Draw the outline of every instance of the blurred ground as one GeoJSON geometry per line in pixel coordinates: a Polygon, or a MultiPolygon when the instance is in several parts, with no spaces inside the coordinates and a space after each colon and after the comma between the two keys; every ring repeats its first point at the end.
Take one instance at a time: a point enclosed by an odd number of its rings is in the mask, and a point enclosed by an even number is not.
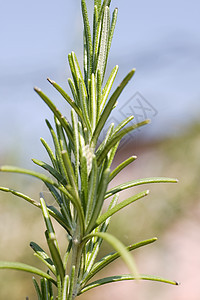
{"type": "MultiPolygon", "coordinates": [[[[128,142],[116,155],[115,165],[131,155],[137,155],[138,159],[117,177],[115,185],[136,178],[140,178],[152,176],[166,176],[180,179],[178,184],[160,184],[142,187],[141,190],[150,189],[150,195],[144,199],[137,202],[114,217],[111,223],[110,230],[126,244],[157,236],[159,240],[152,245],[139,249],[133,253],[137,263],[139,271],[144,274],[152,274],[176,280],[182,284],[177,287],[158,283],[144,282],[128,282],[111,284],[97,289],[82,295],[79,299],[109,299],[113,297],[117,300],[124,299],[147,300],[199,300],[200,294],[199,279],[200,259],[199,255],[200,247],[200,237],[199,233],[200,221],[200,188],[199,184],[200,172],[200,162],[199,158],[200,146],[200,125],[196,124],[183,131],[181,135],[161,141],[147,142],[141,141],[137,136],[133,136],[133,142],[128,142]]],[[[29,242],[33,240],[46,248],[45,243],[39,241],[43,239],[44,226],[40,211],[12,195],[0,193],[0,205],[1,209],[0,228],[1,233],[0,248],[0,260],[15,260],[40,266],[29,247],[29,242]]],[[[7,271],[1,270],[0,275],[0,299],[22,300],[27,296],[31,299],[37,299],[31,281],[31,275],[27,275],[20,272],[7,271]]],[[[37,199],[40,191],[45,188],[34,179],[31,183],[30,178],[8,174],[0,174],[0,186],[8,186],[21,191],[37,199]]],[[[127,269],[122,262],[118,260],[101,273],[101,277],[116,274],[128,273],[127,269]]],[[[0,158],[0,163],[11,163],[18,164],[12,156],[0,158]]],[[[129,193],[123,192],[121,199],[141,189],[129,189],[129,193]]],[[[101,255],[105,254],[111,250],[105,243],[101,255]]],[[[63,242],[63,232],[58,231],[60,242],[63,242]]]]}

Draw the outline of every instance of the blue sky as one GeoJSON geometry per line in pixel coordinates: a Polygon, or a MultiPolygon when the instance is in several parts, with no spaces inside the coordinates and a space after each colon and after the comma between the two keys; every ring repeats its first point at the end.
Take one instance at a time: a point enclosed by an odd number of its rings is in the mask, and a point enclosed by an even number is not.
{"type": "MultiPolygon", "coordinates": [[[[191,121],[193,117],[198,118],[200,110],[200,22],[199,18],[200,4],[198,0],[185,1],[175,0],[162,1],[154,0],[150,1],[112,0],[112,9],[116,6],[119,10],[118,21],[112,46],[108,70],[118,63],[120,67],[117,82],[119,82],[131,68],[136,67],[136,73],[134,79],[123,94],[119,104],[119,110],[138,91],[157,112],[156,116],[147,116],[152,118],[152,123],[147,130],[151,135],[157,136],[166,133],[166,128],[171,135],[176,133],[182,125],[191,121]]],[[[47,108],[33,91],[33,86],[39,86],[57,103],[59,107],[67,111],[62,100],[47,82],[45,78],[49,77],[59,83],[69,92],[66,79],[70,76],[67,61],[67,54],[74,49],[80,59],[82,54],[82,21],[80,15],[80,0],[59,0],[55,1],[39,0],[31,1],[17,0],[0,1],[0,113],[0,133],[1,143],[0,154],[6,154],[12,146],[16,144],[26,160],[40,152],[39,136],[48,136],[48,132],[45,126],[44,117],[52,118],[47,108]]],[[[87,0],[88,5],[92,4],[93,0],[87,0]]]]}

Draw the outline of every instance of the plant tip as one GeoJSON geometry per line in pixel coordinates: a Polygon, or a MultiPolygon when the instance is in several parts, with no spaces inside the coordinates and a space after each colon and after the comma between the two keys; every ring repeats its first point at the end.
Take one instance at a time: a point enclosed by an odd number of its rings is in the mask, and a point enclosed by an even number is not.
{"type": "Polygon", "coordinates": [[[41,89],[37,87],[34,87],[34,90],[37,92],[41,92],[41,89]]]}
{"type": "Polygon", "coordinates": [[[52,84],[54,84],[56,82],[54,81],[49,78],[47,78],[47,81],[51,83],[52,84]]]}

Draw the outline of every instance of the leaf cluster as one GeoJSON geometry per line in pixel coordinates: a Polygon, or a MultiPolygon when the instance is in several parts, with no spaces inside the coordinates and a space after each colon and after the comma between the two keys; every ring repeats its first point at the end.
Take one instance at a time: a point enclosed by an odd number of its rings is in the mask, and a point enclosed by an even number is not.
{"type": "Polygon", "coordinates": [[[27,271],[42,277],[39,285],[34,277],[33,282],[39,299],[55,299],[52,285],[56,286],[57,290],[56,300],[70,300],[90,289],[106,283],[124,280],[144,279],[160,281],[176,284],[175,282],[153,277],[138,274],[130,251],[156,241],[156,237],[127,247],[107,231],[111,217],[125,207],[149,194],[148,190],[136,194],[118,204],[119,193],[124,190],[139,185],[162,182],[177,182],[173,178],[145,178],[124,183],[109,190],[108,185],[123,169],[137,158],[133,156],[123,162],[111,172],[110,168],[121,139],[128,133],[148,123],[148,120],[137,124],[130,124],[134,116],[128,117],[116,126],[111,124],[103,141],[99,142],[99,137],[122,92],[136,71],[132,69],[110,96],[111,89],[118,71],[118,66],[114,67],[105,83],[104,77],[117,17],[117,9],[114,10],[111,17],[109,0],[94,0],[93,27],[90,26],[86,4],[85,0],[81,0],[84,30],[84,72],[82,73],[78,60],[74,52],[68,54],[68,59],[72,77],[68,79],[69,87],[73,96],[73,100],[54,80],[48,79],[51,84],[71,107],[71,121],[67,120],[54,104],[39,88],[35,88],[36,92],[54,114],[54,126],[46,119],[46,123],[53,141],[54,149],[50,147],[44,139],[40,139],[49,157],[50,164],[33,158],[34,163],[46,171],[49,175],[16,167],[4,166],[0,168],[1,172],[10,172],[30,175],[42,181],[53,196],[59,209],[53,206],[48,206],[42,194],[39,202],[20,192],[0,186],[0,191],[9,192],[27,201],[31,204],[41,209],[46,226],[45,236],[49,254],[34,242],[29,243],[35,254],[43,263],[48,270],[47,273],[33,267],[20,263],[0,262],[0,268],[9,268],[27,271]],[[119,257],[120,255],[130,269],[130,275],[123,275],[106,278],[89,283],[93,276],[109,264],[119,257]],[[67,231],[68,243],[66,252],[62,256],[51,219],[52,217],[67,231]],[[96,262],[96,260],[103,239],[107,242],[116,250],[96,262]],[[102,210],[104,202],[110,200],[107,212],[102,210]]]}

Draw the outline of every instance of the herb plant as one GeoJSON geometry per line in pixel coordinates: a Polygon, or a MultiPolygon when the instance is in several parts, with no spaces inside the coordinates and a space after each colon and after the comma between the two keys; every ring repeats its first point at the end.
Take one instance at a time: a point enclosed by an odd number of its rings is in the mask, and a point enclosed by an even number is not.
{"type": "Polygon", "coordinates": [[[133,68],[110,96],[110,92],[118,71],[118,66],[114,67],[106,82],[104,80],[108,58],[117,17],[117,7],[110,16],[110,6],[111,0],[94,0],[93,27],[91,32],[86,4],[85,0],[81,0],[84,29],[84,76],[74,51],[68,55],[69,64],[72,76],[68,81],[73,96],[73,100],[54,80],[48,79],[51,84],[71,107],[71,122],[69,122],[53,103],[39,88],[35,88],[36,92],[46,104],[53,113],[55,124],[54,128],[47,119],[46,122],[53,140],[54,150],[52,150],[45,140],[41,139],[42,144],[46,150],[51,162],[51,165],[39,160],[33,159],[34,163],[49,173],[49,176],[30,170],[8,166],[1,166],[0,171],[26,174],[36,177],[44,183],[56,201],[59,209],[53,206],[48,206],[41,192],[39,202],[24,194],[10,188],[0,187],[1,191],[11,193],[27,201],[41,210],[46,226],[45,236],[48,247],[47,252],[34,242],[29,243],[36,257],[44,263],[46,272],[26,264],[13,262],[0,262],[0,269],[14,269],[26,271],[40,276],[40,283],[33,277],[33,282],[39,300],[49,299],[70,300],[74,299],[79,295],[95,287],[108,283],[125,280],[141,279],[176,284],[176,282],[155,277],[138,274],[130,251],[156,241],[154,238],[125,246],[115,237],[107,232],[110,220],[113,215],[128,205],[148,195],[148,189],[118,203],[119,192],[135,186],[153,183],[170,183],[177,182],[177,179],[165,178],[147,178],[130,181],[109,189],[108,185],[123,169],[137,158],[133,156],[125,160],[112,171],[110,169],[117,149],[122,138],[135,129],[148,123],[148,120],[130,126],[133,116],[127,118],[117,125],[111,124],[103,141],[100,142],[99,137],[108,118],[117,104],[118,99],[123,90],[135,73],[133,68]],[[92,281],[94,276],[118,257],[122,258],[130,270],[130,274],[114,276],[92,281]],[[61,253],[51,219],[53,218],[66,230],[66,253],[61,253]],[[97,261],[97,256],[103,240],[109,243],[116,250],[97,261]],[[110,201],[107,211],[102,210],[105,201],[110,201]]]}

